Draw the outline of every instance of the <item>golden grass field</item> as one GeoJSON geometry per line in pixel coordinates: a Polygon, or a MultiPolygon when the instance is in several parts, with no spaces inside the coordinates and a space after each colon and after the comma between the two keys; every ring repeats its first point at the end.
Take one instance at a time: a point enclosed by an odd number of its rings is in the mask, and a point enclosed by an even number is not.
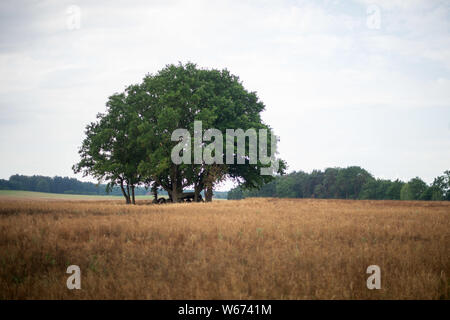
{"type": "Polygon", "coordinates": [[[450,299],[450,202],[317,200],[311,199],[250,199],[238,201],[217,201],[210,203],[194,203],[154,205],[141,201],[135,206],[127,206],[118,201],[108,201],[0,199],[0,299],[450,299]],[[370,265],[379,265],[381,269],[381,290],[368,290],[366,268],[370,265]],[[68,290],[66,268],[70,265],[78,265],[81,269],[81,290],[68,290]]]}

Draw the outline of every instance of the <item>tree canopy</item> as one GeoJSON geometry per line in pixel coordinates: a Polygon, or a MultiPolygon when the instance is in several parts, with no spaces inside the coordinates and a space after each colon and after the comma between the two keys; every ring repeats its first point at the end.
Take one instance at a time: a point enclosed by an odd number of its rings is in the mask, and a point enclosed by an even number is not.
{"type": "MultiPolygon", "coordinates": [[[[141,83],[128,86],[123,93],[116,93],[108,99],[106,112],[97,115],[97,121],[90,123],[86,128],[86,136],[79,151],[81,160],[73,166],[74,172],[92,176],[100,180],[108,182],[108,186],[120,186],[127,203],[134,203],[134,188],[140,184],[148,186],[161,187],[167,191],[172,202],[178,202],[185,187],[193,187],[196,201],[201,191],[205,190],[205,199],[211,201],[213,186],[227,178],[235,179],[245,188],[256,188],[272,180],[274,176],[260,173],[263,168],[271,168],[271,164],[258,159],[255,163],[250,146],[245,146],[243,163],[239,162],[239,150],[236,139],[228,141],[224,132],[231,129],[255,130],[258,141],[261,141],[260,129],[272,130],[269,126],[262,121],[260,114],[265,107],[254,92],[247,91],[237,76],[233,75],[227,70],[202,69],[191,63],[168,65],[157,73],[146,75],[141,83]],[[181,142],[173,140],[173,133],[180,128],[186,129],[189,137],[201,137],[183,145],[181,152],[189,157],[188,163],[174,163],[172,156],[173,148],[181,142]],[[231,153],[214,147],[218,145],[225,146],[230,143],[231,153]],[[193,149],[200,150],[201,160],[195,162],[196,154],[191,152],[193,149]],[[201,121],[202,127],[201,132],[196,132],[195,121],[201,121]],[[212,164],[205,160],[205,154],[215,159],[212,164]],[[213,128],[224,135],[211,134],[210,128],[213,128]]],[[[270,154],[275,152],[272,135],[268,135],[265,147],[270,154]]],[[[283,173],[286,166],[282,160],[277,159],[279,164],[274,173],[283,173]]]]}

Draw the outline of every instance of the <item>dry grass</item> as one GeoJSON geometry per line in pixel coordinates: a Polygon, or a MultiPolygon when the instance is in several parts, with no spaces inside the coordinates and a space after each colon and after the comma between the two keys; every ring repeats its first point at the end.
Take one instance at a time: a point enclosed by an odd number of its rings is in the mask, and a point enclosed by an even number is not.
{"type": "Polygon", "coordinates": [[[449,299],[450,253],[450,203],[439,202],[248,199],[240,201],[219,201],[207,204],[200,203],[126,206],[122,202],[102,201],[0,201],[0,299],[449,299]],[[366,267],[373,264],[381,266],[381,290],[368,290],[366,286],[366,267]],[[79,265],[82,273],[82,290],[68,290],[66,268],[72,264],[79,265]]]}

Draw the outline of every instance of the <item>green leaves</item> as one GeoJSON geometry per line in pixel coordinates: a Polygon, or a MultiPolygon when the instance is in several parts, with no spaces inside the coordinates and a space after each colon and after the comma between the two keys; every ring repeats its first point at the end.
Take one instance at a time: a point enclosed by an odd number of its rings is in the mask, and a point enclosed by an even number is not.
{"type": "MultiPolygon", "coordinates": [[[[230,74],[229,70],[200,69],[192,63],[176,65],[168,65],[157,73],[146,75],[141,83],[128,86],[124,92],[113,94],[106,103],[107,109],[104,114],[98,114],[97,121],[89,124],[86,128],[86,136],[79,151],[81,159],[73,168],[74,172],[108,180],[111,186],[116,184],[132,186],[142,183],[149,184],[158,183],[170,193],[181,190],[185,187],[194,185],[195,190],[201,190],[207,185],[211,186],[228,176],[250,187],[256,187],[271,180],[271,176],[260,175],[261,163],[240,165],[234,164],[227,165],[183,164],[174,164],[171,160],[171,151],[177,142],[171,141],[171,134],[175,129],[184,128],[194,137],[194,120],[201,120],[203,124],[203,133],[210,128],[218,129],[225,135],[226,129],[270,129],[261,119],[260,112],[264,110],[264,104],[258,100],[256,93],[246,91],[238,77],[230,74]]],[[[281,162],[280,173],[285,169],[284,162],[281,162]]]]}

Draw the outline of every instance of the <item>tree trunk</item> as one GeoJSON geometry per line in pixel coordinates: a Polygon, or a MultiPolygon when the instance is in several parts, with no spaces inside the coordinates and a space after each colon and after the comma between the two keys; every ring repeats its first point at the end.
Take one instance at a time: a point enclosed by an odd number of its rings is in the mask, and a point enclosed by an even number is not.
{"type": "Polygon", "coordinates": [[[194,184],[194,202],[198,202],[198,196],[199,192],[198,188],[198,184],[194,184]]]}
{"type": "Polygon", "coordinates": [[[136,204],[135,201],[135,186],[133,185],[131,186],[132,196],[132,204],[136,204]]]}
{"type": "Polygon", "coordinates": [[[177,166],[172,166],[171,171],[171,188],[171,198],[173,203],[175,203],[179,202],[179,194],[180,188],[182,193],[181,184],[179,180],[178,171],[178,170],[177,166]]]}
{"type": "Polygon", "coordinates": [[[127,184],[126,188],[127,192],[127,204],[131,204],[130,191],[130,187],[128,183],[127,184]]]}
{"type": "Polygon", "coordinates": [[[207,202],[211,202],[212,200],[213,192],[212,183],[208,183],[206,184],[205,195],[205,201],[207,202]]]}
{"type": "Polygon", "coordinates": [[[123,181],[122,180],[120,185],[121,189],[121,190],[126,200],[126,204],[130,204],[130,200],[129,193],[127,194],[125,189],[123,185],[123,181]]]}
{"type": "Polygon", "coordinates": [[[178,192],[176,183],[174,183],[172,187],[171,198],[173,203],[177,203],[178,201],[178,192]]]}
{"type": "Polygon", "coordinates": [[[153,202],[156,203],[158,203],[158,190],[157,190],[158,188],[156,184],[154,183],[152,187],[153,196],[154,196],[153,202]]]}
{"type": "Polygon", "coordinates": [[[201,195],[200,194],[203,189],[204,185],[203,183],[199,183],[199,184],[194,185],[194,200],[195,202],[199,202],[200,200],[201,195]]]}

